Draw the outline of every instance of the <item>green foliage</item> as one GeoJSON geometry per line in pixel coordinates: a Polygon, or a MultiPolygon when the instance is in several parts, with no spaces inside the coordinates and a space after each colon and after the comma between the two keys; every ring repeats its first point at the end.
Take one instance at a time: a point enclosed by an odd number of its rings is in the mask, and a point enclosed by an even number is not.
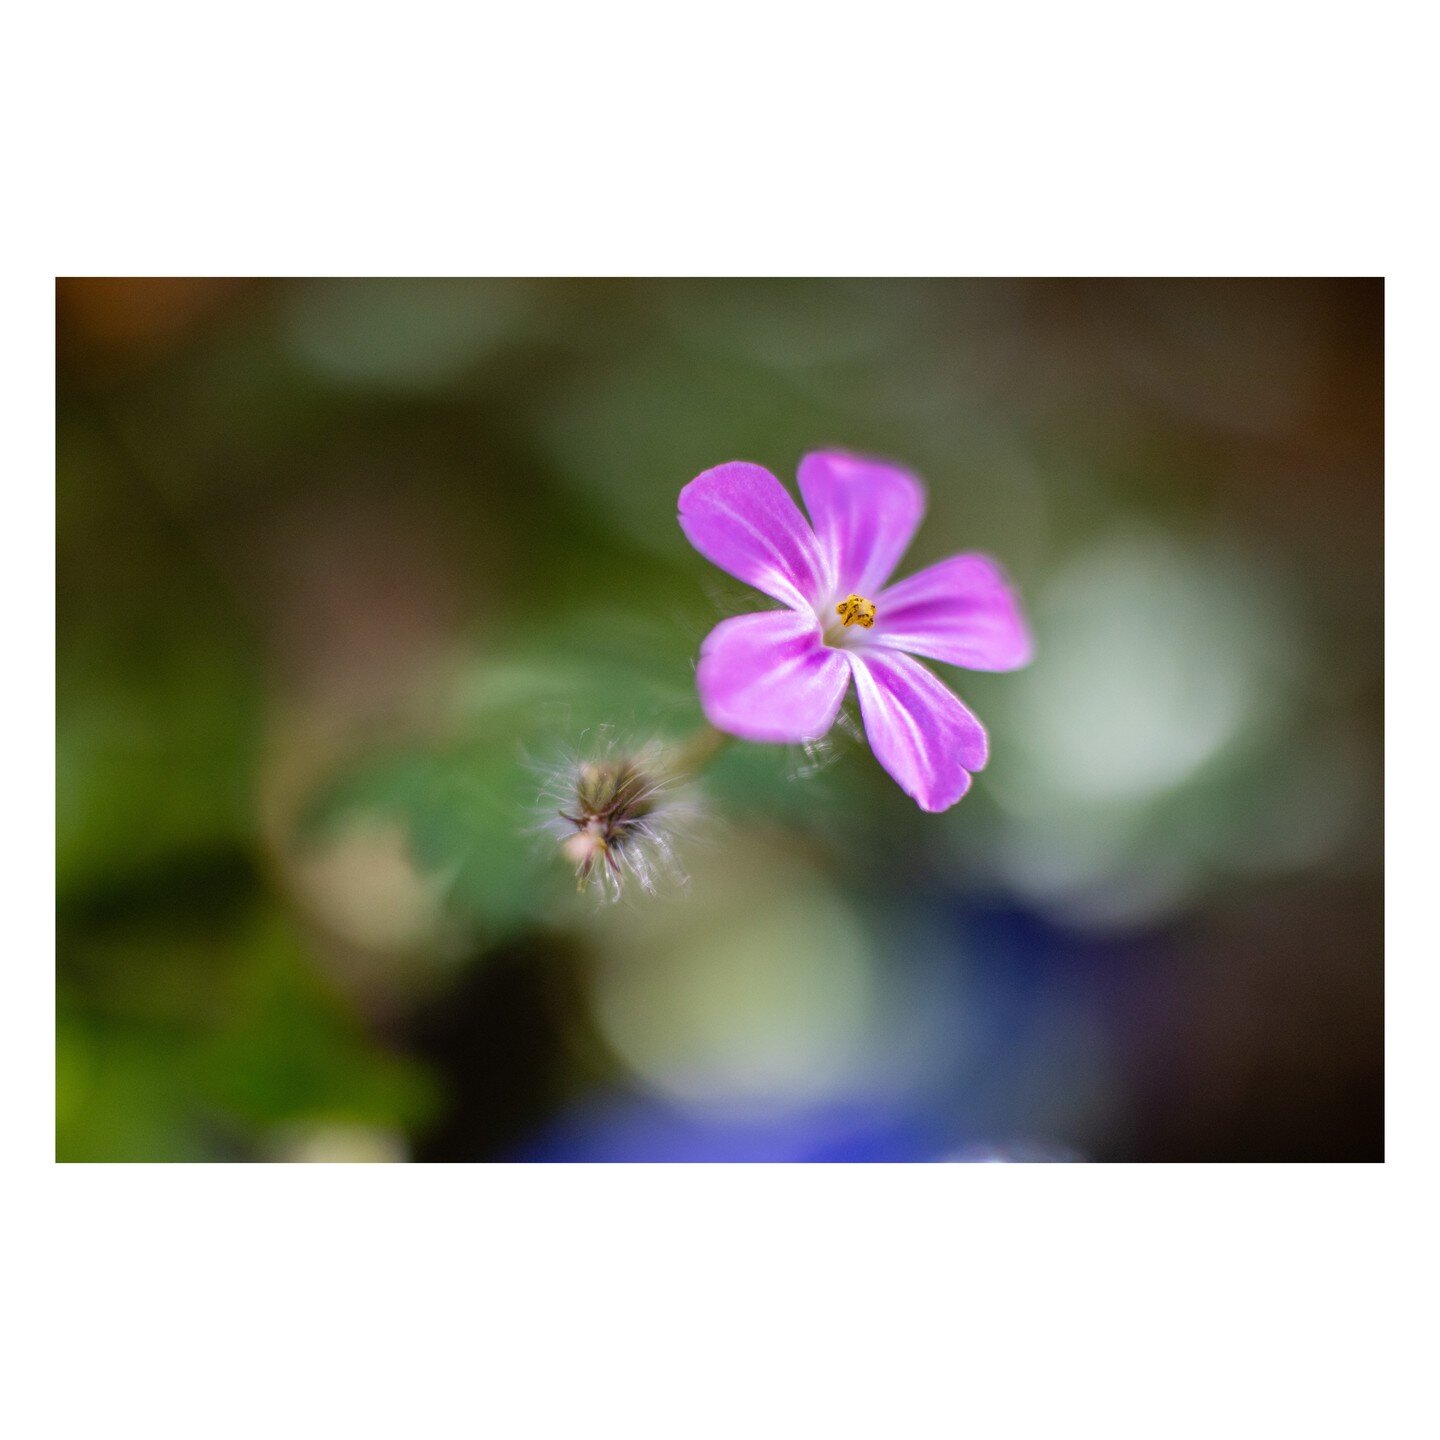
{"type": "Polygon", "coordinates": [[[434,1096],[423,1070],[379,1046],[340,997],[318,974],[291,921],[272,910],[246,917],[227,935],[205,928],[167,934],[145,924],[101,942],[71,941],[64,957],[69,984],[62,985],[57,1040],[57,1159],[86,1161],[263,1158],[265,1138],[287,1124],[340,1121],[408,1129],[432,1110],[434,1096]]]}

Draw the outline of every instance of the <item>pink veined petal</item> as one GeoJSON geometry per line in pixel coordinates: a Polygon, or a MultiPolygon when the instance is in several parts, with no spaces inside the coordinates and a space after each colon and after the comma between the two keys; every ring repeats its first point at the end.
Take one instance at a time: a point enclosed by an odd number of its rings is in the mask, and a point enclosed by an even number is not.
{"type": "Polygon", "coordinates": [[[925,489],[915,477],[893,464],[839,452],[816,452],[803,457],[798,472],[799,486],[821,547],[830,562],[837,599],[854,592],[871,599],[887,581],[917,531],[925,509],[925,489]]]}
{"type": "Polygon", "coordinates": [[[999,565],[984,555],[970,554],[950,558],[915,574],[874,596],[877,617],[865,640],[866,645],[906,651],[951,664],[984,671],[1007,671],[1027,665],[1033,656],[1033,643],[1018,601],[999,565]]]}
{"type": "Polygon", "coordinates": [[[854,675],[867,738],[880,764],[925,811],[943,811],[960,799],[970,787],[970,772],[982,770],[988,757],[988,740],[982,724],[934,674],[907,655],[878,649],[846,652],[854,675]]]}
{"type": "Polygon", "coordinates": [[[742,615],[721,622],[703,642],[696,682],[705,716],[716,728],[752,741],[792,743],[817,739],[830,729],[849,683],[850,672],[840,652],[823,644],[815,617],[784,610],[742,615]]]}
{"type": "Polygon", "coordinates": [[[712,563],[792,608],[806,610],[829,584],[825,566],[814,534],[794,500],[777,479],[763,467],[745,462],[729,462],[703,472],[683,488],[679,497],[679,522],[690,543],[712,563]]]}

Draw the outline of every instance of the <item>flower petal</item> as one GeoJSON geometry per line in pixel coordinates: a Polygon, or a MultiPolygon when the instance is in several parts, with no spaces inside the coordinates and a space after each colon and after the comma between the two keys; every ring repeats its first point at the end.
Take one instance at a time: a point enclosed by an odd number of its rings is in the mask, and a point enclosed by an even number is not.
{"type": "Polygon", "coordinates": [[[1002,671],[1023,667],[1032,659],[1033,644],[1017,598],[998,564],[983,555],[969,554],[950,558],[907,578],[875,597],[876,619],[865,643],[909,652],[975,670],[1002,671]]]}
{"type": "Polygon", "coordinates": [[[772,474],[759,465],[732,461],[703,472],[682,489],[679,499],[679,522],[691,544],[712,563],[792,608],[809,610],[812,601],[828,588],[828,577],[816,538],[792,497],[772,474]]]}
{"type": "Polygon", "coordinates": [[[707,720],[719,729],[749,740],[792,743],[817,739],[830,729],[849,683],[850,672],[840,652],[823,645],[815,616],[787,611],[770,611],[733,617],[720,623],[703,643],[696,681],[707,720]]]}
{"type": "Polygon", "coordinates": [[[934,674],[907,655],[875,649],[846,652],[855,678],[867,738],[880,764],[925,811],[942,811],[957,802],[970,786],[970,772],[982,770],[988,757],[988,740],[982,724],[934,674]]]}
{"type": "Polygon", "coordinates": [[[831,565],[837,599],[853,591],[870,599],[885,584],[916,532],[925,511],[925,489],[915,477],[893,464],[839,452],[819,452],[806,455],[799,466],[798,482],[818,540],[831,565]]]}

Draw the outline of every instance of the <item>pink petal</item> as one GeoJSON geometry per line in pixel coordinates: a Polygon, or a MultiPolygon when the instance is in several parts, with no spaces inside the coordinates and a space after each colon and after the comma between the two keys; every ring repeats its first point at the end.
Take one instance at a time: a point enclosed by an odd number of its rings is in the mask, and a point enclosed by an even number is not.
{"type": "Polygon", "coordinates": [[[854,591],[870,599],[885,584],[915,534],[925,510],[925,492],[918,479],[892,464],[838,452],[819,452],[804,456],[797,473],[801,492],[821,546],[830,561],[838,598],[854,591]]]}
{"type": "Polygon", "coordinates": [[[829,590],[828,575],[815,537],[792,497],[769,471],[748,462],[730,462],[703,472],[682,489],[679,499],[679,521],[689,541],[701,554],[728,573],[796,609],[809,609],[812,600],[829,590]]]}
{"type": "Polygon", "coordinates": [[[987,557],[973,554],[954,557],[921,571],[873,597],[877,611],[874,625],[865,638],[866,644],[901,650],[972,669],[992,671],[1013,670],[1029,663],[1034,649],[1018,600],[1000,567],[987,557]]]}
{"type": "Polygon", "coordinates": [[[770,611],[733,617],[720,623],[704,641],[697,673],[697,685],[705,715],[714,727],[752,741],[797,742],[817,739],[830,729],[849,683],[850,672],[840,652],[823,645],[815,616],[787,611],[770,611]]]}
{"type": "Polygon", "coordinates": [[[855,678],[867,738],[880,764],[925,811],[942,811],[957,802],[970,786],[970,772],[983,768],[988,757],[988,741],[981,723],[933,673],[907,655],[876,649],[846,652],[855,678]]]}

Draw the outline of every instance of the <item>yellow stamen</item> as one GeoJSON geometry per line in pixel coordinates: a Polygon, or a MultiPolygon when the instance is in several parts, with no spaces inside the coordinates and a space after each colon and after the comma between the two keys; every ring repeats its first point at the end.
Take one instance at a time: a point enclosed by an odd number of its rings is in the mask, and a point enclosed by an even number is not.
{"type": "Polygon", "coordinates": [[[836,607],[836,612],[842,619],[846,628],[857,623],[867,629],[873,626],[876,614],[876,608],[873,602],[857,594],[852,593],[836,607]]]}

